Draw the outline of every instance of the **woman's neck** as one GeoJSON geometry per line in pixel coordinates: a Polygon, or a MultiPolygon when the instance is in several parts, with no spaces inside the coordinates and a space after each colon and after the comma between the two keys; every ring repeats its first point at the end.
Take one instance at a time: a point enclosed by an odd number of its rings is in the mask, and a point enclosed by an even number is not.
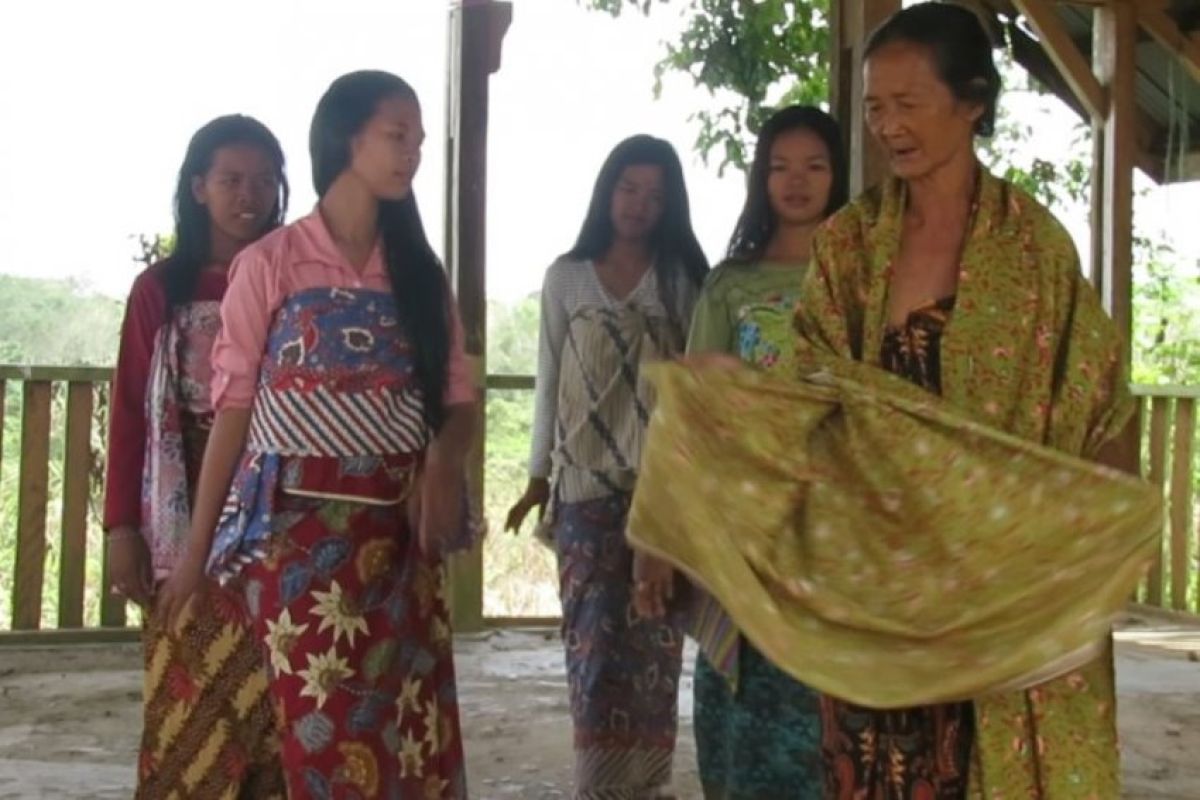
{"type": "Polygon", "coordinates": [[[212,225],[210,237],[210,253],[209,262],[204,268],[208,270],[219,271],[226,271],[233,259],[247,243],[233,238],[212,225]]]}
{"type": "Polygon", "coordinates": [[[766,261],[791,264],[806,262],[810,259],[813,237],[820,224],[820,220],[796,225],[779,224],[763,252],[763,256],[766,261]]]}
{"type": "Polygon", "coordinates": [[[906,213],[913,223],[920,226],[931,220],[949,220],[968,216],[976,194],[980,168],[973,152],[969,150],[937,168],[927,175],[908,181],[908,207],[906,213]]]}
{"type": "Polygon", "coordinates": [[[359,180],[346,171],[334,181],[319,201],[319,211],[335,243],[345,250],[356,253],[369,252],[374,246],[378,233],[379,201],[359,180]]]}
{"type": "Polygon", "coordinates": [[[602,261],[609,266],[628,268],[645,268],[652,260],[652,253],[647,241],[643,239],[631,240],[616,238],[602,257],[602,261]]]}

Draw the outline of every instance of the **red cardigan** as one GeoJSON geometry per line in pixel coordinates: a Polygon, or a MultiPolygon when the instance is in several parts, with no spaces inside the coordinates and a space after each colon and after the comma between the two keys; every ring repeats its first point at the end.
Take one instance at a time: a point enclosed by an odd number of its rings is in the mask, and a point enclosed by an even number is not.
{"type": "MultiPolygon", "coordinates": [[[[141,516],[141,497],[146,437],[146,393],[156,336],[167,320],[166,297],[163,276],[166,261],[147,268],[135,281],[131,289],[122,326],[120,344],[111,397],[106,471],[104,523],[106,531],[121,526],[139,527],[141,516]]],[[[227,277],[224,272],[205,270],[198,281],[194,297],[195,301],[221,301],[227,286],[227,277]]]]}

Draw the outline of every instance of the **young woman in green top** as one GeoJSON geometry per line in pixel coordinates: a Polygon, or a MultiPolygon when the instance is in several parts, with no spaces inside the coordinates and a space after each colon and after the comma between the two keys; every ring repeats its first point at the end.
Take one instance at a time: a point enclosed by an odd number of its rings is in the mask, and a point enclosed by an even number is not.
{"type": "MultiPolygon", "coordinates": [[[[746,201],[729,245],[726,261],[709,275],[694,313],[688,344],[689,354],[726,352],[767,370],[786,370],[794,363],[794,309],[816,228],[847,201],[848,177],[838,124],[820,108],[793,105],[776,112],[761,129],[751,170],[746,201]]],[[[776,668],[742,637],[716,603],[703,595],[696,602],[693,633],[702,645],[695,672],[695,727],[701,778],[707,798],[820,798],[821,794],[819,701],[817,694],[776,668]]]]}

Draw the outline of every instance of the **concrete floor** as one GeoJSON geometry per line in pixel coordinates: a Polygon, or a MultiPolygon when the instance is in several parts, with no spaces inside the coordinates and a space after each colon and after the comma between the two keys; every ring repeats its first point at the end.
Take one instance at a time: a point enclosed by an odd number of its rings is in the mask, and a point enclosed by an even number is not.
{"type": "MultiPolygon", "coordinates": [[[[0,800],[43,798],[104,800],[130,797],[140,720],[139,651],[132,645],[99,647],[0,649],[0,800]]],[[[564,798],[570,795],[571,738],[561,651],[554,631],[511,630],[457,638],[457,660],[472,798],[564,798]]],[[[1196,800],[1200,791],[1200,626],[1160,617],[1129,616],[1118,635],[1118,674],[1126,798],[1196,800]]],[[[698,797],[692,727],[690,656],[681,697],[681,724],[675,786],[680,800],[698,797]]]]}

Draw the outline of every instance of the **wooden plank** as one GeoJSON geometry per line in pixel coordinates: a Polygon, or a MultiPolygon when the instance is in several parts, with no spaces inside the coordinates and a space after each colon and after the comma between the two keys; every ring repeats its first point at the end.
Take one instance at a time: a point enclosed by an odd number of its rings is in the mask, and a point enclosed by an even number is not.
{"type": "Polygon", "coordinates": [[[1106,309],[1113,318],[1122,337],[1125,363],[1131,362],[1133,280],[1133,173],[1136,150],[1136,106],[1135,87],[1137,34],[1136,11],[1132,4],[1120,1],[1095,9],[1094,48],[1096,75],[1107,89],[1108,105],[1105,115],[1101,231],[1103,281],[1100,290],[1106,309]]]}
{"type": "Polygon", "coordinates": [[[1131,391],[1137,396],[1160,397],[1176,399],[1183,398],[1200,399],[1200,386],[1152,385],[1144,385],[1136,384],[1131,386],[1131,391]]]}
{"type": "MultiPolygon", "coordinates": [[[[1148,481],[1160,487],[1164,487],[1166,478],[1166,463],[1168,436],[1168,416],[1170,408],[1170,401],[1164,397],[1151,398],[1151,410],[1149,428],[1149,451],[1147,477],[1148,481]]],[[[1152,563],[1148,577],[1147,604],[1160,607],[1163,605],[1163,589],[1164,567],[1163,547],[1161,540],[1157,555],[1152,563]]]]}
{"type": "Polygon", "coordinates": [[[1189,556],[1191,507],[1193,498],[1192,474],[1196,400],[1186,399],[1176,401],[1175,429],[1169,507],[1170,524],[1171,608],[1183,611],[1188,610],[1187,597],[1191,567],[1189,556]]]}
{"type": "Polygon", "coordinates": [[[1200,618],[1198,615],[1189,613],[1170,610],[1138,603],[1132,603],[1127,606],[1127,611],[1134,614],[1168,622],[1175,622],[1194,626],[1200,618]]]}
{"type": "Polygon", "coordinates": [[[522,617],[486,617],[483,621],[486,629],[536,629],[557,638],[559,628],[562,622],[561,617],[552,616],[542,617],[538,616],[522,617]]]}
{"type": "Polygon", "coordinates": [[[1200,82],[1200,43],[1185,35],[1165,10],[1147,4],[1138,8],[1138,23],[1148,33],[1183,66],[1193,81],[1200,82]]]}
{"type": "Polygon", "coordinates": [[[0,652],[5,648],[54,647],[104,644],[116,644],[135,643],[141,640],[141,630],[137,628],[88,628],[84,629],[25,631],[0,632],[0,652]]]}
{"type": "Polygon", "coordinates": [[[84,599],[87,551],[88,508],[90,492],[92,416],[93,412],[93,388],[91,383],[71,382],[68,386],[67,410],[63,480],[62,536],[59,572],[58,628],[79,628],[83,626],[84,599]]]}
{"type": "Polygon", "coordinates": [[[1104,88],[1071,38],[1068,31],[1049,0],[1014,0],[1014,4],[1038,36],[1047,53],[1081,105],[1094,117],[1105,117],[1107,105],[1104,88]]]}
{"type": "Polygon", "coordinates": [[[29,381],[24,384],[21,432],[21,451],[18,498],[18,528],[15,560],[12,629],[17,630],[37,630],[40,625],[46,551],[46,528],[49,491],[48,478],[52,386],[49,382],[29,381]]]}
{"type": "Polygon", "coordinates": [[[74,381],[98,383],[112,380],[113,369],[108,367],[55,367],[12,365],[0,365],[0,380],[47,382],[74,381]]]}
{"type": "Polygon", "coordinates": [[[489,390],[534,390],[536,381],[535,376],[529,375],[488,375],[486,378],[486,388],[489,390]]]}

